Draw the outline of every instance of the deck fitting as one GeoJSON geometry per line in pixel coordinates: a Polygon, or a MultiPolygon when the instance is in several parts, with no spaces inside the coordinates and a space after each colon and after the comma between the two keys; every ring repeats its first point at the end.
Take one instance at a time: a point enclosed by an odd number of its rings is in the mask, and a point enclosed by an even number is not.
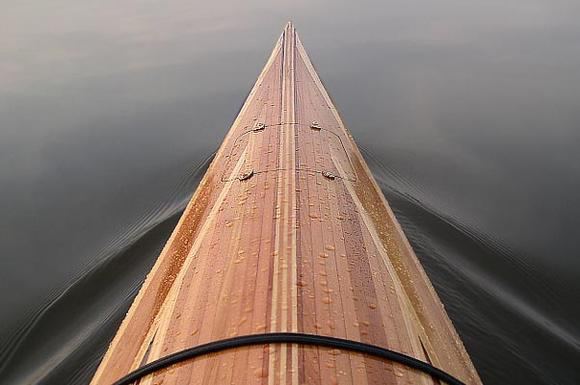
{"type": "Polygon", "coordinates": [[[333,180],[337,178],[338,177],[334,174],[328,171],[324,171],[323,170],[322,175],[325,177],[331,180],[333,180]]]}
{"type": "Polygon", "coordinates": [[[241,174],[238,178],[241,181],[247,180],[251,178],[254,174],[255,173],[253,169],[248,171],[247,171],[241,174]]]}
{"type": "Polygon", "coordinates": [[[321,130],[322,128],[318,122],[317,121],[313,121],[310,126],[311,129],[317,130],[321,130]]]}
{"type": "Polygon", "coordinates": [[[257,131],[261,131],[265,129],[266,128],[266,124],[262,122],[256,122],[252,130],[252,131],[256,132],[257,131]]]}

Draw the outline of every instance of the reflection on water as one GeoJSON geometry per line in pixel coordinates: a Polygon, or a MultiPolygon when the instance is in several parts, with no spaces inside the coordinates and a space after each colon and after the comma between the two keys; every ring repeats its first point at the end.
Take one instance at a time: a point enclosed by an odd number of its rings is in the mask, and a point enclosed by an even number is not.
{"type": "Polygon", "coordinates": [[[287,19],[292,17],[312,58],[440,294],[486,384],[577,384],[580,358],[580,287],[576,240],[580,237],[579,176],[580,101],[580,5],[573,0],[457,1],[297,2],[282,4],[260,1],[199,4],[173,1],[34,2],[6,0],[0,18],[0,264],[0,384],[85,384],[203,172],[209,156],[215,151],[287,19]]]}

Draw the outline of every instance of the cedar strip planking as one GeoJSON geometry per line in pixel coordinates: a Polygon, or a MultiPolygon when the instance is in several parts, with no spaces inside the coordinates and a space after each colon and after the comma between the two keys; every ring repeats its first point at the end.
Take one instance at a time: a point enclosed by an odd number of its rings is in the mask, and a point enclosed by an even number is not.
{"type": "MultiPolygon", "coordinates": [[[[375,344],[430,362],[470,385],[482,384],[476,370],[434,290],[349,132],[345,127],[309,59],[292,24],[288,23],[257,81],[203,179],[121,325],[90,384],[107,385],[148,362],[193,346],[233,336],[278,331],[293,331],[333,336],[375,344]],[[263,130],[254,130],[258,122],[267,125],[263,130]],[[241,174],[254,172],[248,179],[240,180],[241,174]],[[322,129],[310,128],[315,120],[322,129]]],[[[276,344],[239,348],[183,362],[140,379],[139,385],[212,385],[216,384],[287,385],[309,384],[376,385],[439,384],[429,376],[397,364],[334,349],[290,344],[276,344]]]]}

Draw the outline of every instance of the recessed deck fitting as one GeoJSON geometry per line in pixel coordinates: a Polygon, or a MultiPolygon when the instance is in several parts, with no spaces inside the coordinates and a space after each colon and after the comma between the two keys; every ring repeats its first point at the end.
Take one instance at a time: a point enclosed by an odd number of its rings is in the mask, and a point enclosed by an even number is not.
{"type": "Polygon", "coordinates": [[[240,181],[243,181],[251,178],[254,174],[255,173],[253,169],[248,171],[247,171],[241,174],[238,178],[240,181]]]}
{"type": "Polygon", "coordinates": [[[318,122],[317,121],[313,121],[310,126],[311,129],[319,130],[323,129],[322,128],[318,122]]]}
{"type": "Polygon", "coordinates": [[[266,124],[262,122],[256,122],[252,130],[253,131],[260,131],[265,129],[266,128],[266,124]]]}
{"type": "Polygon", "coordinates": [[[322,175],[325,177],[332,180],[336,179],[337,176],[334,174],[328,171],[324,171],[323,170],[322,175]]]}

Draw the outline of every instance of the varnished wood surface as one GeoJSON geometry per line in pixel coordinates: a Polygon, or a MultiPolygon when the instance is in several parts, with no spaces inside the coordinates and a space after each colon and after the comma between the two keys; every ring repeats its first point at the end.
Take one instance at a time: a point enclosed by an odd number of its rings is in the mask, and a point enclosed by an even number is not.
{"type": "MultiPolygon", "coordinates": [[[[288,24],[217,154],[167,244],[135,300],[96,373],[91,384],[107,385],[143,364],[188,347],[233,336],[276,331],[295,331],[340,337],[379,345],[428,361],[470,384],[481,384],[477,374],[444,309],[362,157],[325,90],[291,24],[288,24]]],[[[400,365],[342,351],[324,348],[274,344],[237,349],[187,361],[143,378],[139,385],[250,384],[274,385],[389,384],[439,384],[434,379],[400,365]]]]}

